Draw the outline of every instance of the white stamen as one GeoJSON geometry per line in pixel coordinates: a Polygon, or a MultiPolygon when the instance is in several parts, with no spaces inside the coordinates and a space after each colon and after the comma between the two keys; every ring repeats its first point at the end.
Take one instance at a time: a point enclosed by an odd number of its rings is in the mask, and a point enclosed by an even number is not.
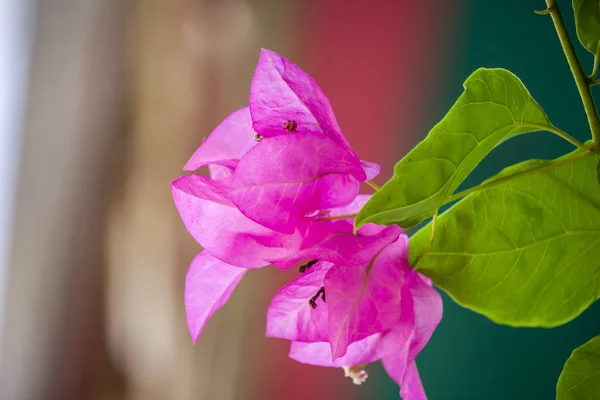
{"type": "Polygon", "coordinates": [[[345,377],[350,377],[355,385],[359,385],[365,382],[368,378],[368,374],[365,369],[364,370],[365,365],[359,365],[355,366],[344,366],[342,367],[344,371],[345,377]]]}

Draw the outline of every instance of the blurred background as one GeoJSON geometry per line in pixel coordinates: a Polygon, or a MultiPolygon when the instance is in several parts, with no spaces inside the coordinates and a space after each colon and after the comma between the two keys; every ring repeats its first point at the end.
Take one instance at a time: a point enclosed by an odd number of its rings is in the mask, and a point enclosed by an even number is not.
{"type": "MultiPolygon", "coordinates": [[[[589,137],[584,113],[549,17],[535,15],[532,10],[544,8],[544,0],[418,0],[0,0],[0,295],[0,400],[87,400],[398,399],[398,388],[378,365],[369,366],[370,381],[357,388],[339,370],[306,366],[287,359],[287,342],[264,338],[265,311],[271,297],[290,276],[267,269],[249,273],[226,307],[215,315],[194,347],[187,332],[183,304],[183,285],[186,268],[199,248],[187,234],[172,203],[169,181],[182,174],[181,168],[206,135],[230,112],[246,105],[251,77],[261,46],[279,52],[313,75],[331,99],[342,128],[361,158],[382,163],[381,184],[391,176],[393,165],[443,116],[462,91],[461,83],[476,67],[506,67],[519,76],[556,125],[583,141],[589,137]]],[[[553,399],[556,380],[571,350],[600,332],[600,307],[597,303],[573,322],[554,330],[506,328],[458,306],[444,296],[445,316],[429,345],[417,359],[430,400],[553,399]]],[[[569,150],[569,144],[547,133],[535,133],[503,143],[465,183],[472,186],[509,164],[533,157],[554,157],[569,150]]],[[[559,1],[573,34],[571,2],[559,1]]],[[[579,47],[586,71],[591,69],[592,57],[579,47]]]]}

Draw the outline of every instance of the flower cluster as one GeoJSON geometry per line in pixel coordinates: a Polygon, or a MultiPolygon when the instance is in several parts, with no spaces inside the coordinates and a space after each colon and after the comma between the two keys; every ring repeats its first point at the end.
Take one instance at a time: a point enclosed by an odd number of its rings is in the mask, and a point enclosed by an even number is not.
{"type": "Polygon", "coordinates": [[[354,233],[352,214],[360,210],[370,196],[359,195],[359,184],[379,174],[379,165],[360,160],[343,135],[327,98],[312,78],[295,65],[274,52],[263,50],[252,81],[249,105],[229,115],[210,135],[186,164],[185,169],[191,171],[208,165],[210,178],[195,174],[185,175],[172,182],[173,198],[186,228],[204,249],[192,262],[186,278],[185,303],[189,330],[195,342],[212,314],[226,303],[235,287],[249,269],[272,265],[281,269],[300,265],[299,276],[276,293],[267,313],[267,335],[291,341],[290,357],[303,363],[342,368],[358,384],[366,379],[365,365],[380,360],[389,374],[400,386],[403,400],[426,399],[414,361],[430,337],[442,316],[441,298],[428,280],[411,269],[407,261],[408,239],[397,225],[388,227],[367,224],[354,233]]]}

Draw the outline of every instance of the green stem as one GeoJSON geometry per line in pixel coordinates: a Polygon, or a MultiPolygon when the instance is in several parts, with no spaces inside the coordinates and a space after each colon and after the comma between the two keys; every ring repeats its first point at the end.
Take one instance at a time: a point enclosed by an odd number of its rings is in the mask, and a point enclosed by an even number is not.
{"type": "Polygon", "coordinates": [[[521,126],[530,128],[534,129],[545,130],[555,134],[560,137],[568,141],[575,146],[579,148],[587,150],[588,148],[582,143],[578,141],[567,133],[558,128],[549,125],[527,124],[521,124],[521,126]]]}
{"type": "Polygon", "coordinates": [[[367,180],[366,183],[370,186],[376,191],[380,190],[381,188],[381,187],[371,180],[367,180]]]}
{"type": "Polygon", "coordinates": [[[594,56],[594,61],[592,73],[588,76],[588,84],[591,85],[594,81],[599,71],[600,67],[600,40],[599,43],[598,48],[594,56]]]}
{"type": "Polygon", "coordinates": [[[335,216],[318,218],[314,219],[317,221],[330,220],[335,220],[352,218],[356,217],[358,215],[356,212],[355,214],[351,214],[335,216]]]}
{"type": "Polygon", "coordinates": [[[572,163],[580,160],[592,155],[593,153],[591,149],[586,151],[569,157],[564,157],[554,161],[546,163],[538,167],[516,173],[470,188],[455,194],[448,198],[442,205],[447,204],[473,193],[479,192],[493,187],[511,180],[528,175],[560,166],[572,163]]]}
{"type": "Polygon", "coordinates": [[[594,101],[591,94],[588,78],[584,73],[582,68],[576,55],[567,30],[558,7],[556,0],[546,0],[547,7],[548,11],[551,16],[561,44],[571,70],[584,106],[585,111],[590,128],[593,140],[593,148],[597,149],[600,142],[600,122],[594,101]]]}
{"type": "MultiPolygon", "coordinates": [[[[356,217],[359,214],[346,214],[348,215],[343,215],[327,217],[316,218],[317,221],[330,220],[336,220],[352,218],[356,217]]],[[[374,182],[370,180],[369,180],[364,183],[366,183],[370,186],[376,191],[380,190],[380,186],[379,186],[374,182]]]]}

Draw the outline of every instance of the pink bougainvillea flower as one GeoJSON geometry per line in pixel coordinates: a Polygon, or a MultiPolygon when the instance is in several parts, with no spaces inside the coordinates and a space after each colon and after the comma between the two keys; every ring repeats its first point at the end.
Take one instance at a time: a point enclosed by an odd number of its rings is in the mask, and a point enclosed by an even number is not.
{"type": "Polygon", "coordinates": [[[279,291],[268,310],[267,335],[292,341],[290,357],[303,363],[331,367],[344,367],[345,372],[358,384],[366,379],[365,364],[381,360],[389,375],[401,386],[401,397],[405,400],[419,400],[426,399],[414,361],[431,336],[442,316],[441,296],[431,287],[430,282],[410,268],[406,259],[407,249],[407,238],[403,234],[399,240],[389,245],[369,263],[351,267],[329,263],[320,262],[279,291]],[[305,296],[319,292],[322,287],[326,302],[320,301],[314,310],[308,303],[305,296]]]}
{"type": "Polygon", "coordinates": [[[233,112],[209,136],[184,166],[189,172],[208,165],[210,178],[193,174],[176,179],[171,183],[175,204],[187,229],[205,249],[193,260],[186,277],[185,304],[189,330],[195,342],[209,318],[226,303],[247,270],[272,264],[282,269],[305,262],[300,269],[301,275],[279,291],[268,310],[267,335],[291,340],[290,356],[299,361],[316,365],[344,367],[345,373],[358,384],[366,378],[365,364],[381,360],[389,374],[401,387],[401,396],[406,400],[426,399],[414,361],[441,319],[441,299],[429,282],[412,270],[407,261],[408,242],[400,227],[367,224],[354,233],[352,219],[345,217],[359,211],[369,197],[358,195],[359,184],[378,175],[379,165],[360,160],[343,135],[327,98],[312,78],[297,66],[273,52],[263,50],[252,81],[249,106],[233,112]]]}

